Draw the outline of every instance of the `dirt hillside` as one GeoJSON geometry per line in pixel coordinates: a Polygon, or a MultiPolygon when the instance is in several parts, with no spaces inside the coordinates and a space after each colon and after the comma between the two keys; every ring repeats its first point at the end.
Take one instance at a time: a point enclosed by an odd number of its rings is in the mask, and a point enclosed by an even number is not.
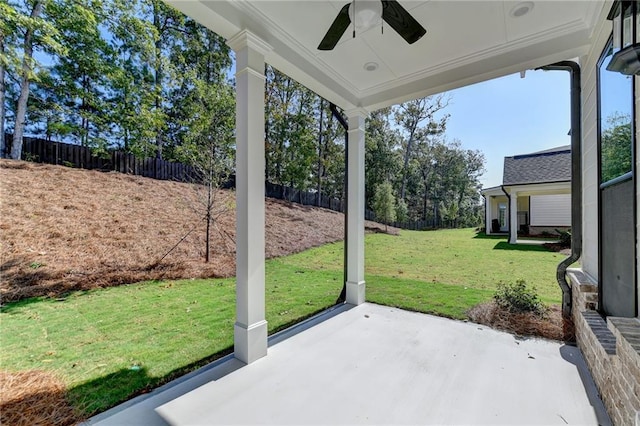
{"type": "MultiPolygon", "coordinates": [[[[205,241],[205,227],[202,192],[196,185],[156,180],[142,177],[7,160],[0,160],[0,293],[3,303],[27,297],[44,295],[55,297],[69,291],[137,282],[142,280],[202,277],[229,277],[235,274],[235,199],[233,191],[220,191],[216,196],[219,216],[212,234],[212,260],[204,263],[205,241]],[[176,248],[160,261],[177,244],[176,248]]],[[[271,258],[296,252],[343,238],[343,215],[334,211],[267,199],[266,206],[266,256],[271,258]]],[[[376,228],[377,224],[367,222],[367,227],[376,228]]]]}

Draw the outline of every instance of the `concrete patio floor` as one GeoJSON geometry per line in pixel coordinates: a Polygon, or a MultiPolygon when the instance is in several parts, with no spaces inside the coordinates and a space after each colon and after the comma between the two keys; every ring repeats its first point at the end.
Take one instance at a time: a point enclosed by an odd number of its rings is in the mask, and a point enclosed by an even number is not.
{"type": "Polygon", "coordinates": [[[131,424],[159,425],[276,424],[542,424],[606,425],[610,423],[579,350],[575,347],[540,339],[523,339],[478,325],[366,303],[356,307],[346,306],[337,308],[271,338],[268,356],[247,366],[228,357],[161,388],[90,419],[88,423],[101,426],[131,424]]]}

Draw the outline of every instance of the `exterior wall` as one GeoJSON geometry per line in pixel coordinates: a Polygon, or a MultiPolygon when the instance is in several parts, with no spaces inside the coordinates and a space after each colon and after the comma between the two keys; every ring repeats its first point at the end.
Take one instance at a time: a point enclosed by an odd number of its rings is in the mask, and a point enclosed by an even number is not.
{"type": "Polygon", "coordinates": [[[580,58],[582,86],[582,181],[583,192],[582,194],[583,202],[582,222],[583,228],[583,244],[581,258],[582,271],[597,280],[599,275],[598,266],[598,178],[597,133],[597,62],[606,43],[611,33],[611,23],[605,19],[606,14],[604,10],[601,19],[601,23],[594,32],[592,48],[587,56],[580,58]]]}
{"type": "Polygon", "coordinates": [[[486,195],[485,207],[487,208],[486,217],[487,225],[486,223],[487,228],[486,232],[489,236],[491,233],[491,223],[493,219],[499,219],[499,204],[504,203],[507,207],[505,214],[505,218],[506,226],[499,232],[506,232],[508,229],[508,219],[509,211],[508,213],[509,205],[508,200],[505,195],[495,196],[486,195]]]}
{"type": "Polygon", "coordinates": [[[523,230],[522,225],[529,225],[531,220],[530,213],[530,205],[529,196],[520,196],[517,200],[518,222],[518,231],[523,230]]]}
{"type": "Polygon", "coordinates": [[[635,425],[640,409],[640,340],[636,334],[640,326],[640,320],[636,318],[608,318],[606,322],[595,310],[598,298],[598,286],[589,277],[576,270],[569,273],[571,280],[573,307],[573,317],[577,342],[583,354],[607,411],[614,425],[635,425]]]}
{"type": "MultiPolygon", "coordinates": [[[[580,58],[582,75],[582,185],[583,209],[582,213],[583,241],[581,260],[581,270],[570,271],[573,305],[572,312],[577,342],[584,356],[609,415],[614,425],[640,425],[640,337],[640,320],[636,318],[609,318],[605,321],[598,312],[598,204],[597,109],[597,62],[611,33],[611,22],[605,19],[610,3],[605,3],[598,24],[592,36],[592,48],[587,56],[580,58]]],[[[636,115],[640,110],[640,101],[636,95],[636,115]]],[[[640,166],[640,152],[636,152],[636,167],[640,166]]],[[[640,198],[640,185],[635,189],[640,198]]]]}
{"type": "MultiPolygon", "coordinates": [[[[640,77],[636,76],[634,81],[636,94],[635,99],[635,112],[636,116],[635,118],[636,128],[635,126],[636,138],[635,166],[636,174],[636,204],[640,198],[640,119],[640,77]]],[[[636,271],[640,271],[640,256],[637,255],[640,253],[640,206],[636,205],[636,245],[637,243],[636,252],[636,271]]],[[[640,307],[640,283],[638,280],[638,275],[636,275],[636,283],[638,302],[637,306],[640,307]]],[[[639,309],[638,315],[640,318],[640,308],[639,309]]],[[[640,388],[638,393],[640,396],[640,388]]]]}
{"type": "Polygon", "coordinates": [[[518,211],[529,211],[529,198],[531,197],[525,196],[520,196],[517,201],[518,211]]]}
{"type": "Polygon", "coordinates": [[[556,195],[542,195],[538,196],[532,195],[530,203],[530,225],[538,227],[571,226],[571,194],[558,194],[556,195]]]}

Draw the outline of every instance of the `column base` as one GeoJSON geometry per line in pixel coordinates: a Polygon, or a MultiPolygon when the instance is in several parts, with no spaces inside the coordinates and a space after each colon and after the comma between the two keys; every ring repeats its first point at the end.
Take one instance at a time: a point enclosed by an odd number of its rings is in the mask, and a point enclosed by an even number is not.
{"type": "Polygon", "coordinates": [[[365,295],[366,285],[365,281],[355,282],[347,281],[346,286],[346,303],[355,305],[359,305],[365,302],[365,295]]]}
{"type": "Polygon", "coordinates": [[[237,323],[234,326],[234,357],[239,360],[247,364],[251,363],[267,355],[267,339],[268,335],[267,322],[266,320],[247,326],[237,323]]]}

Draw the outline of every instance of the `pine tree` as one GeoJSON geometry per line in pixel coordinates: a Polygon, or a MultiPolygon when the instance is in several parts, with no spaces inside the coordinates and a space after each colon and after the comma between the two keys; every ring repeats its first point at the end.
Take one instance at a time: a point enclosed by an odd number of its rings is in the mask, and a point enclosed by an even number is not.
{"type": "MultiPolygon", "coordinates": [[[[31,85],[37,76],[39,65],[35,59],[34,52],[40,51],[52,54],[62,54],[66,52],[65,48],[60,42],[58,29],[50,22],[45,9],[53,1],[37,0],[32,3],[20,2],[3,2],[1,10],[4,22],[1,27],[3,43],[1,60],[4,72],[18,83],[18,95],[14,112],[14,129],[13,142],[10,156],[14,159],[20,159],[22,152],[22,141],[27,120],[27,109],[30,93],[31,85]]],[[[2,88],[2,99],[6,94],[6,87],[3,83],[2,88]]]]}

